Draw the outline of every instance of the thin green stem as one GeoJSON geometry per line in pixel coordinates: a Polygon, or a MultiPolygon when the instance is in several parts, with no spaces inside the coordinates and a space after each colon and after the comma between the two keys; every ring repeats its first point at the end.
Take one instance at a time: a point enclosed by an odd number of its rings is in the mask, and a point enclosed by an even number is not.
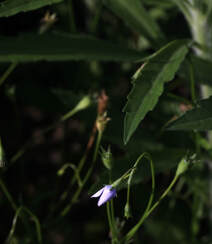
{"type": "MultiPolygon", "coordinates": [[[[54,129],[61,123],[65,121],[71,117],[80,110],[74,108],[61,117],[58,121],[53,123],[52,125],[48,126],[40,131],[41,134],[43,135],[54,129]]],[[[34,137],[32,136],[15,154],[16,155],[13,155],[10,161],[11,165],[15,163],[18,159],[20,159],[29,148],[34,145],[34,137]]]]}
{"type": "MultiPolygon", "coordinates": [[[[79,163],[77,169],[79,176],[80,174],[82,169],[86,161],[88,153],[90,149],[93,144],[93,141],[95,137],[96,131],[96,120],[93,128],[92,133],[90,137],[88,142],[87,147],[84,154],[79,163]]],[[[76,175],[74,175],[71,181],[70,185],[72,186],[76,181],[76,175]]]]}
{"type": "MultiPolygon", "coordinates": [[[[111,217],[112,227],[109,228],[112,230],[113,230],[113,240],[114,238],[117,239],[118,232],[117,230],[115,218],[114,203],[113,199],[111,199],[110,202],[106,202],[109,204],[110,208],[111,217]]],[[[111,177],[112,179],[111,174],[111,170],[109,170],[109,184],[113,183],[112,182],[111,177]]]]}
{"type": "Polygon", "coordinates": [[[199,229],[198,212],[199,202],[201,201],[199,197],[195,194],[194,193],[192,208],[192,215],[191,219],[192,217],[191,226],[191,237],[192,243],[195,243],[196,237],[197,234],[199,229]]]}
{"type": "Polygon", "coordinates": [[[106,203],[107,215],[109,227],[113,234],[113,227],[111,215],[109,202],[106,203]]]}
{"type": "Polygon", "coordinates": [[[101,17],[102,8],[103,6],[102,1],[99,1],[98,4],[96,12],[95,10],[96,14],[92,22],[91,29],[92,33],[95,33],[97,30],[98,25],[100,17],[101,17]]]}
{"type": "Polygon", "coordinates": [[[106,203],[107,213],[109,226],[112,234],[112,244],[116,244],[119,243],[118,240],[117,233],[118,235],[115,223],[113,221],[112,213],[112,209],[111,205],[112,203],[111,201],[106,203]]]}
{"type": "Polygon", "coordinates": [[[25,207],[23,207],[23,210],[29,214],[34,222],[35,222],[35,224],[37,235],[38,243],[42,243],[42,239],[41,228],[39,220],[30,210],[25,207]]]}
{"type": "Polygon", "coordinates": [[[191,62],[189,62],[189,66],[190,82],[190,86],[191,96],[193,104],[197,103],[196,102],[196,97],[195,86],[194,73],[193,66],[191,62]]]}
{"type": "MultiPolygon", "coordinates": [[[[78,167],[76,169],[77,174],[74,174],[73,178],[71,180],[69,185],[70,187],[73,186],[76,181],[78,181],[78,185],[82,186],[81,185],[82,185],[82,181],[80,177],[80,173],[83,167],[87,157],[87,154],[84,154],[79,163],[78,167]],[[80,180],[80,185],[79,183],[79,178],[80,180]]],[[[68,194],[68,193],[70,189],[66,189],[62,194],[60,198],[63,201],[67,198],[68,194]]]]}
{"type": "MultiPolygon", "coordinates": [[[[59,122],[63,122],[74,115],[74,114],[78,112],[78,110],[74,108],[75,109],[73,109],[61,117],[59,121],[58,120],[58,124],[59,122]]],[[[51,130],[51,127],[50,128],[51,130]]]]}
{"type": "Polygon", "coordinates": [[[22,207],[19,207],[17,210],[13,219],[12,226],[10,230],[9,234],[5,242],[5,244],[10,244],[11,242],[11,240],[14,234],[18,218],[18,216],[19,216],[22,209],[22,207]]]}
{"type": "MultiPolygon", "coordinates": [[[[40,244],[42,243],[42,239],[41,228],[40,223],[38,219],[28,208],[22,206],[16,209],[16,213],[13,219],[12,227],[8,236],[7,241],[6,239],[5,244],[9,244],[15,231],[17,220],[19,216],[23,211],[27,213],[32,219],[35,223],[36,230],[38,243],[40,244]]],[[[22,220],[26,220],[25,219],[24,215],[22,215],[20,216],[22,220]]]]}
{"type": "Polygon", "coordinates": [[[67,168],[71,168],[74,172],[75,177],[76,175],[76,179],[77,181],[79,186],[83,185],[82,184],[82,182],[79,174],[78,169],[74,164],[70,163],[67,163],[63,165],[57,173],[59,176],[62,176],[65,172],[67,168]]]}
{"type": "Polygon", "coordinates": [[[31,141],[33,140],[31,139],[20,148],[22,149],[17,150],[19,151],[14,154],[16,155],[13,155],[10,161],[10,165],[14,164],[18,159],[22,157],[25,152],[29,149],[32,143],[31,141]]]}
{"type": "Polygon", "coordinates": [[[192,6],[188,6],[191,4],[187,1],[185,0],[179,0],[181,1],[177,0],[173,0],[173,1],[178,7],[182,12],[189,23],[193,22],[192,21],[192,19],[191,14],[189,10],[192,6]]]}
{"type": "Polygon", "coordinates": [[[111,211],[111,215],[112,223],[115,230],[116,228],[115,216],[114,209],[114,202],[112,198],[110,202],[111,211]]]}
{"type": "Polygon", "coordinates": [[[129,205],[130,197],[130,188],[128,184],[127,193],[127,202],[129,205]]]}
{"type": "Polygon", "coordinates": [[[76,26],[74,13],[73,9],[73,5],[72,0],[67,0],[68,13],[70,30],[72,33],[76,33],[76,26]]]}
{"type": "Polygon", "coordinates": [[[114,216],[114,212],[113,214],[114,209],[113,208],[113,204],[112,200],[109,202],[107,202],[107,216],[108,214],[110,215],[110,219],[111,223],[109,223],[110,228],[112,235],[112,244],[116,244],[119,243],[118,240],[118,234],[115,221],[114,216]]]}
{"type": "Polygon", "coordinates": [[[172,188],[176,182],[179,176],[180,175],[175,175],[174,179],[172,181],[169,186],[161,196],[157,202],[150,208],[146,215],[147,218],[159,204],[161,201],[161,200],[165,198],[165,197],[169,192],[172,188]]]}
{"type": "Polygon", "coordinates": [[[206,15],[208,19],[211,17],[212,11],[212,1],[208,1],[208,5],[206,15]]]}
{"type": "Polygon", "coordinates": [[[194,136],[195,146],[196,150],[195,150],[197,155],[199,155],[201,152],[201,145],[199,141],[199,138],[201,138],[201,136],[199,132],[195,131],[194,132],[194,136]]]}
{"type": "Polygon", "coordinates": [[[112,227],[112,223],[111,218],[110,209],[109,202],[107,202],[106,205],[107,212],[108,222],[111,229],[112,227]]]}
{"type": "Polygon", "coordinates": [[[102,132],[98,132],[96,145],[95,148],[92,162],[95,163],[97,158],[98,153],[100,144],[102,137],[102,132]]]}
{"type": "Polygon", "coordinates": [[[17,211],[17,209],[18,209],[16,204],[15,203],[15,202],[12,197],[8,190],[7,189],[7,188],[5,184],[2,179],[1,177],[0,180],[0,187],[10,203],[12,208],[15,210],[13,211],[17,211]]]}
{"type": "Polygon", "coordinates": [[[92,162],[90,167],[87,172],[82,182],[81,186],[79,186],[77,190],[74,194],[69,204],[65,207],[61,213],[61,216],[65,216],[70,210],[73,204],[77,201],[80,194],[91,174],[93,170],[97,157],[100,144],[102,137],[102,133],[100,132],[98,132],[98,134],[95,149],[92,162]]]}
{"type": "MultiPolygon", "coordinates": [[[[152,189],[146,209],[143,214],[139,221],[138,222],[126,235],[123,239],[122,242],[126,243],[127,242],[133,237],[142,224],[145,219],[146,219],[147,215],[152,203],[154,197],[155,187],[155,179],[154,166],[151,158],[149,154],[145,153],[143,153],[137,160],[135,164],[134,163],[134,167],[137,167],[138,164],[143,157],[144,157],[149,160],[151,170],[152,184],[152,189]]],[[[129,192],[129,188],[132,178],[132,177],[136,168],[132,170],[128,181],[128,194],[130,194],[129,192]]],[[[128,202],[127,202],[128,204],[130,203],[128,202]]],[[[129,195],[128,196],[129,198],[129,195]]]]}
{"type": "MultiPolygon", "coordinates": [[[[83,167],[87,157],[87,155],[84,155],[81,159],[77,168],[78,175],[80,176],[80,173],[83,167]]],[[[73,185],[77,179],[77,177],[75,174],[71,181],[71,185],[73,185]]]]}
{"type": "Polygon", "coordinates": [[[175,175],[174,179],[172,181],[169,186],[161,196],[157,202],[150,208],[152,200],[153,200],[153,196],[151,195],[146,209],[143,215],[137,224],[128,232],[123,241],[123,243],[127,243],[134,235],[139,228],[147,217],[148,217],[159,204],[160,202],[169,192],[170,191],[177,180],[179,176],[180,175],[175,175]]]}
{"type": "Polygon", "coordinates": [[[174,99],[179,102],[184,103],[189,105],[192,104],[189,100],[183,97],[176,95],[172,93],[167,93],[167,96],[174,99]]]}
{"type": "Polygon", "coordinates": [[[17,63],[15,62],[11,64],[10,65],[3,75],[0,77],[0,86],[1,86],[12,72],[15,68],[17,65],[17,63]]]}

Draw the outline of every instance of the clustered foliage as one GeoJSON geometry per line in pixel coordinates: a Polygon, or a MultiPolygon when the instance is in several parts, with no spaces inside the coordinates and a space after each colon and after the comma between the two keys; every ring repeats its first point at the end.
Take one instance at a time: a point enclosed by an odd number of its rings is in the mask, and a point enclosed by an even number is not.
{"type": "Polygon", "coordinates": [[[11,244],[31,244],[110,243],[117,244],[138,243],[165,244],[212,243],[212,158],[212,46],[212,0],[42,0],[2,0],[0,4],[0,104],[1,117],[0,124],[0,243],[11,244]],[[98,207],[95,200],[90,197],[98,197],[98,207]]]}

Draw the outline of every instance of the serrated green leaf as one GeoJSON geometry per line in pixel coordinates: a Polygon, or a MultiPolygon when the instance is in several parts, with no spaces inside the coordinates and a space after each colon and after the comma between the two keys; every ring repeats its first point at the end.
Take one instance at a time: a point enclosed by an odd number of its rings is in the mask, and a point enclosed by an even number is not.
{"type": "Polygon", "coordinates": [[[113,61],[134,61],[139,60],[143,58],[144,54],[120,45],[116,45],[108,41],[105,41],[87,36],[80,35],[58,34],[45,34],[41,35],[26,35],[14,38],[8,37],[0,37],[0,44],[1,47],[0,52],[0,62],[26,62],[43,60],[52,61],[82,60],[90,60],[113,61]]]}
{"type": "Polygon", "coordinates": [[[181,63],[184,59],[188,51],[187,45],[189,41],[183,40],[177,40],[170,43],[162,48],[151,57],[140,69],[136,74],[133,79],[133,87],[128,97],[128,101],[124,109],[126,113],[124,123],[124,143],[126,144],[140,123],[148,112],[154,108],[158,101],[159,97],[163,91],[163,87],[165,82],[172,80],[181,63]]]}
{"type": "Polygon", "coordinates": [[[0,4],[0,17],[8,17],[16,14],[20,12],[25,12],[33,10],[49,5],[61,2],[64,0],[6,0],[0,4]]]}
{"type": "Polygon", "coordinates": [[[139,0],[133,0],[133,4],[132,5],[132,0],[105,0],[104,2],[107,7],[111,9],[114,13],[124,20],[132,29],[139,32],[149,40],[155,42],[156,40],[159,41],[164,38],[161,30],[160,29],[160,28],[143,6],[141,1],[139,0]]]}
{"type": "Polygon", "coordinates": [[[189,111],[188,111],[182,116],[168,125],[167,129],[172,130],[194,130],[201,131],[212,130],[212,97],[209,97],[211,98],[201,100],[198,104],[197,107],[189,111]]]}

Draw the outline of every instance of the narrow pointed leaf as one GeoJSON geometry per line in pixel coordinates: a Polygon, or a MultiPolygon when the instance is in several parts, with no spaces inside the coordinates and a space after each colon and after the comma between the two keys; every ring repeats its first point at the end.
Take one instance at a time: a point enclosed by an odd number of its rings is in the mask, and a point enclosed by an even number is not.
{"type": "Polygon", "coordinates": [[[142,59],[144,55],[140,52],[133,50],[121,45],[116,45],[108,41],[105,41],[88,36],[79,35],[59,34],[54,34],[32,35],[33,34],[16,37],[0,37],[0,44],[1,47],[0,52],[0,62],[26,62],[43,60],[52,61],[80,60],[90,60],[113,61],[134,61],[142,59]]]}
{"type": "Polygon", "coordinates": [[[25,12],[33,10],[52,4],[61,2],[64,0],[6,0],[0,4],[0,17],[8,17],[19,13],[20,12],[25,12]]]}
{"type": "Polygon", "coordinates": [[[181,63],[184,59],[188,50],[187,46],[188,42],[187,40],[178,40],[170,43],[161,49],[153,55],[151,57],[135,74],[132,81],[133,87],[128,97],[128,101],[124,109],[126,113],[124,123],[124,143],[126,144],[140,123],[148,112],[154,108],[157,103],[160,96],[163,92],[163,87],[165,82],[172,80],[181,63]]]}
{"type": "Polygon", "coordinates": [[[105,0],[104,2],[107,7],[111,9],[114,13],[125,21],[133,30],[137,31],[151,41],[159,40],[163,39],[163,35],[162,32],[156,22],[150,15],[143,6],[141,1],[139,0],[133,0],[133,4],[132,5],[132,0],[105,0]]]}
{"type": "Polygon", "coordinates": [[[211,98],[201,100],[195,108],[187,112],[179,118],[168,125],[167,129],[172,130],[183,130],[187,131],[188,130],[192,130],[203,131],[212,130],[212,97],[209,97],[211,98]]]}

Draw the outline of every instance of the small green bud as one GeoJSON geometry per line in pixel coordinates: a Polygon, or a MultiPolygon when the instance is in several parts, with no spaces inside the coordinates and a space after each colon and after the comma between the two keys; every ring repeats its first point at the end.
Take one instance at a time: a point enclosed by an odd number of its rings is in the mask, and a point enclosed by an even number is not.
{"type": "Polygon", "coordinates": [[[91,102],[91,97],[87,95],[85,96],[84,96],[74,108],[75,109],[73,109],[61,117],[61,121],[65,121],[66,120],[72,116],[79,111],[85,109],[89,106],[90,106],[91,102]]]}
{"type": "Polygon", "coordinates": [[[90,96],[86,95],[88,96],[84,96],[79,102],[74,109],[77,111],[83,110],[84,109],[88,107],[88,105],[89,107],[91,103],[91,99],[90,96]]]}
{"type": "Polygon", "coordinates": [[[187,171],[188,168],[190,163],[189,162],[189,161],[185,159],[187,158],[184,158],[179,162],[176,172],[176,176],[178,176],[182,174],[186,171],[187,171]]]}
{"type": "Polygon", "coordinates": [[[142,71],[142,70],[146,64],[147,63],[145,63],[141,65],[138,69],[133,76],[133,80],[137,79],[140,75],[142,71]]]}
{"type": "Polygon", "coordinates": [[[9,98],[10,99],[13,101],[15,101],[16,97],[15,99],[16,92],[16,88],[13,84],[13,86],[10,86],[6,85],[6,91],[5,89],[6,94],[9,98]]]}
{"type": "Polygon", "coordinates": [[[57,173],[58,176],[62,176],[63,175],[65,170],[63,169],[65,168],[62,168],[58,170],[57,173]]]}
{"type": "Polygon", "coordinates": [[[130,206],[128,202],[127,202],[124,209],[124,216],[128,219],[132,217],[131,212],[130,206]]]}
{"type": "Polygon", "coordinates": [[[101,159],[105,167],[109,170],[111,170],[113,165],[113,161],[112,154],[109,146],[107,150],[107,151],[103,148],[101,148],[102,152],[101,153],[101,159]]]}
{"type": "Polygon", "coordinates": [[[68,164],[64,164],[57,172],[58,177],[59,176],[62,176],[65,172],[68,167],[70,167],[70,165],[68,164]]]}

